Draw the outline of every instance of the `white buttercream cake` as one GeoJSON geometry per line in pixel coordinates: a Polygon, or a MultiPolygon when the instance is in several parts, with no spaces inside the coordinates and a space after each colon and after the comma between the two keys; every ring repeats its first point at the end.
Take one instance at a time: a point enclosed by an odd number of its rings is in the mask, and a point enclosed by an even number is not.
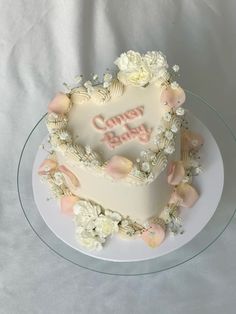
{"type": "Polygon", "coordinates": [[[122,54],[115,62],[117,69],[104,74],[103,79],[99,81],[98,76],[94,74],[91,80],[83,81],[82,76],[76,86],[67,86],[68,92],[57,94],[49,104],[46,122],[50,135],[51,153],[39,168],[39,175],[47,181],[54,195],[60,202],[61,212],[72,215],[75,223],[76,237],[81,245],[89,249],[101,249],[107,238],[117,233],[127,238],[141,237],[150,247],[158,247],[165,238],[167,232],[177,233],[182,231],[178,216],[180,207],[191,207],[198,198],[198,193],[192,185],[192,177],[200,172],[201,168],[197,160],[197,152],[203,142],[201,136],[186,129],[184,125],[184,110],[182,106],[185,100],[185,92],[174,79],[179,68],[176,64],[170,69],[162,52],[154,51],[143,54],[131,51],[122,54]]]}

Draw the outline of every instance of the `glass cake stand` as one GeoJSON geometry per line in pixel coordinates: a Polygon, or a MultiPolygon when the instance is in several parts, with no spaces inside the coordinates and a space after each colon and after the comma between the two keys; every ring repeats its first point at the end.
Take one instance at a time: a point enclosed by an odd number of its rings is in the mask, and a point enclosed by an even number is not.
{"type": "Polygon", "coordinates": [[[235,143],[236,139],[230,129],[219,114],[205,101],[200,97],[187,90],[187,108],[202,122],[206,125],[214,137],[218,145],[221,152],[224,164],[224,186],[222,196],[217,208],[213,216],[203,230],[189,242],[180,248],[168,254],[155,258],[143,261],[121,262],[113,262],[94,258],[74,249],[58,238],[48,227],[41,216],[38,210],[34,200],[32,185],[32,168],[36,152],[47,132],[44,119],[45,115],[39,120],[30,133],[23,147],[19,160],[17,175],[17,185],[19,200],[24,214],[31,227],[37,235],[50,249],[63,258],[81,267],[102,273],[120,275],[140,275],[153,273],[163,271],[182,264],[197,256],[215,242],[228,226],[236,210],[236,195],[234,187],[234,182],[236,175],[236,147],[235,143]]]}

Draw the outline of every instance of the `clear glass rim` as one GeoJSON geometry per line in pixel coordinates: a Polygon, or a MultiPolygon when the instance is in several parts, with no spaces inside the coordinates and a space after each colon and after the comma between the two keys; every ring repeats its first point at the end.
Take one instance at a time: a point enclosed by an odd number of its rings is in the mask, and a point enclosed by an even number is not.
{"type": "MultiPolygon", "coordinates": [[[[20,182],[20,170],[23,156],[27,145],[32,134],[45,117],[47,113],[45,113],[39,120],[31,130],[22,148],[19,159],[17,169],[17,191],[20,204],[24,215],[30,226],[34,232],[43,243],[51,250],[56,254],[66,260],[75,265],[91,271],[94,271],[102,274],[120,276],[134,276],[149,275],[171,269],[175,267],[179,266],[191,260],[196,257],[209,248],[212,244],[216,242],[217,240],[223,233],[227,228],[234,216],[236,211],[236,207],[234,210],[227,223],[214,239],[206,246],[205,246],[195,254],[188,258],[180,262],[170,266],[163,269],[150,271],[141,273],[140,274],[136,273],[130,274],[119,274],[111,273],[95,269],[81,265],[63,255],[57,251],[43,239],[39,232],[35,229],[27,215],[21,198],[20,187],[19,180],[20,182]]],[[[185,90],[188,94],[193,96],[198,99],[212,110],[217,116],[219,118],[230,134],[236,143],[236,138],[233,132],[224,119],[221,114],[217,112],[215,108],[208,104],[206,100],[192,92],[188,90],[185,90]]],[[[111,263],[116,263],[114,262],[108,262],[111,263]]],[[[57,239],[60,241],[62,240],[57,239]]]]}

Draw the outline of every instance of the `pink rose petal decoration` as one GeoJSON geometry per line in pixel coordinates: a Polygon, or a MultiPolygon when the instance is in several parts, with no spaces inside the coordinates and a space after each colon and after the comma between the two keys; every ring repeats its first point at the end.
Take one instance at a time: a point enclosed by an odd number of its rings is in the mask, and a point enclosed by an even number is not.
{"type": "Polygon", "coordinates": [[[61,205],[61,212],[64,214],[71,215],[73,212],[73,206],[74,206],[77,201],[78,203],[79,198],[75,196],[63,196],[60,201],[61,205]]]}
{"type": "Polygon", "coordinates": [[[185,175],[185,169],[182,161],[171,161],[168,168],[167,177],[167,182],[171,185],[178,185],[183,179],[185,175]]]}
{"type": "Polygon", "coordinates": [[[173,88],[170,86],[168,86],[163,89],[160,96],[160,102],[163,104],[167,105],[172,108],[177,108],[182,105],[185,101],[186,98],[184,90],[181,87],[173,88]]]}
{"type": "Polygon", "coordinates": [[[200,134],[192,132],[188,130],[183,130],[181,134],[181,142],[182,150],[184,151],[199,150],[199,148],[203,145],[204,141],[203,137],[200,134]]]}
{"type": "Polygon", "coordinates": [[[66,166],[62,165],[61,165],[58,167],[59,171],[60,171],[68,177],[73,185],[76,187],[79,187],[80,185],[80,183],[78,179],[66,166]]]}
{"type": "Polygon", "coordinates": [[[132,168],[133,162],[128,159],[124,157],[120,156],[113,156],[110,160],[105,169],[106,173],[110,175],[113,179],[118,180],[127,176],[130,172],[132,168]]]}
{"type": "Polygon", "coordinates": [[[38,169],[38,174],[41,175],[45,175],[49,174],[52,171],[56,170],[56,169],[58,165],[56,161],[55,160],[45,159],[42,163],[38,169]]]}
{"type": "Polygon", "coordinates": [[[164,228],[157,224],[151,224],[149,228],[142,233],[141,236],[142,240],[150,247],[153,248],[157,247],[164,241],[165,237],[165,232],[164,228]]]}
{"type": "Polygon", "coordinates": [[[60,114],[63,114],[67,112],[69,108],[70,104],[70,100],[68,96],[66,94],[62,93],[58,93],[52,100],[49,104],[48,107],[48,111],[49,113],[52,112],[60,114]]]}
{"type": "Polygon", "coordinates": [[[181,183],[175,188],[171,195],[169,203],[179,203],[179,205],[186,208],[190,208],[193,207],[193,206],[199,198],[199,194],[198,193],[194,187],[187,183],[181,183]]]}

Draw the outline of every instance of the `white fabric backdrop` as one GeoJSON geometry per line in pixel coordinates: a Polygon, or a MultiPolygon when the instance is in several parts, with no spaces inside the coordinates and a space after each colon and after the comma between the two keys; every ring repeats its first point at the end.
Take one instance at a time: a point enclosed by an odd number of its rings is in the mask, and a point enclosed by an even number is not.
{"type": "Polygon", "coordinates": [[[43,0],[0,0],[0,74],[1,78],[0,131],[1,142],[0,157],[1,186],[0,193],[0,314],[25,314],[104,313],[135,314],[152,312],[156,313],[197,314],[235,313],[235,297],[236,273],[235,218],[220,239],[205,252],[193,260],[179,267],[159,274],[137,277],[115,277],[96,273],[79,268],[62,259],[49,250],[37,237],[30,228],[22,213],[16,194],[16,167],[21,148],[30,130],[45,111],[48,100],[57,90],[61,89],[61,82],[68,81],[79,73],[88,74],[93,71],[101,73],[111,64],[116,56],[123,51],[130,49],[142,51],[160,49],[166,54],[170,63],[180,64],[183,86],[202,96],[220,112],[236,133],[235,87],[236,57],[236,1],[225,1],[129,0],[66,1],[60,0],[49,1],[43,0]]]}

